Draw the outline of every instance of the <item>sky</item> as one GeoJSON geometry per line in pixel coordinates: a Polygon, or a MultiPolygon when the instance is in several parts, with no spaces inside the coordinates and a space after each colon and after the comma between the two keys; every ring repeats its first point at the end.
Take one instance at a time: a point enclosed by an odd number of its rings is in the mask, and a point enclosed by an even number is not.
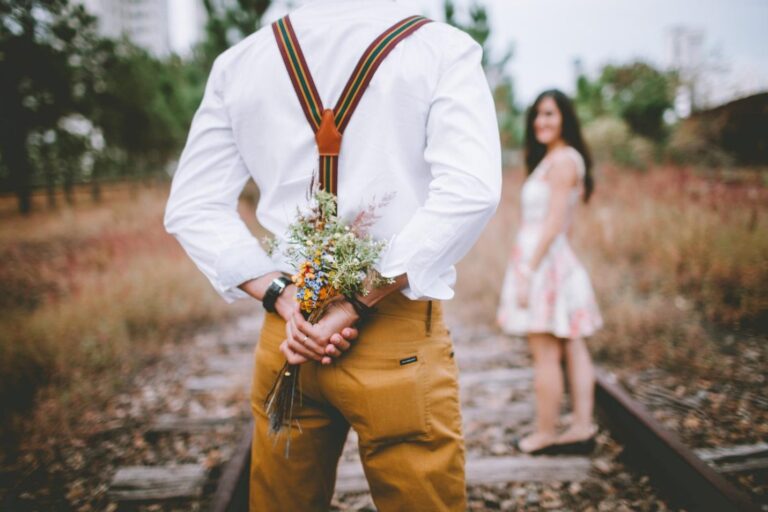
{"type": "MultiPolygon", "coordinates": [[[[707,94],[711,104],[718,104],[733,98],[768,89],[768,0],[479,0],[488,9],[491,26],[490,58],[499,57],[513,44],[514,55],[507,69],[513,78],[518,99],[525,106],[541,91],[554,86],[572,93],[575,79],[574,59],[580,59],[586,72],[592,77],[606,63],[626,63],[639,58],[663,68],[670,64],[670,30],[679,25],[703,34],[702,48],[710,68],[707,94]]],[[[172,35],[175,47],[183,49],[194,37],[194,0],[169,0],[175,29],[172,35]]],[[[420,13],[442,21],[442,0],[395,0],[399,3],[414,5],[420,13]]],[[[266,23],[287,12],[291,4],[300,5],[302,0],[276,0],[268,12],[266,23]]],[[[455,0],[460,16],[474,0],[455,0]]]]}

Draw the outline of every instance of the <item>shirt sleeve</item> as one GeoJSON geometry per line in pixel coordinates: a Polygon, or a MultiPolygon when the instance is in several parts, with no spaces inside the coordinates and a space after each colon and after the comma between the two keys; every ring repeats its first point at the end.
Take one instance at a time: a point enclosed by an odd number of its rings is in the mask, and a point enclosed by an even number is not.
{"type": "Polygon", "coordinates": [[[430,167],[431,179],[426,201],[401,231],[392,237],[379,265],[379,270],[384,277],[392,277],[405,273],[409,283],[402,293],[414,300],[450,299],[454,296],[455,270],[453,265],[466,255],[497,208],[501,193],[501,148],[494,102],[481,62],[482,47],[462,32],[460,44],[456,45],[437,84],[430,106],[427,123],[427,138],[424,156],[430,167]]]}
{"type": "Polygon", "coordinates": [[[215,61],[206,85],[203,99],[193,118],[189,134],[173,179],[164,215],[164,229],[176,238],[193,262],[211,283],[218,294],[228,303],[251,297],[237,286],[246,281],[276,270],[277,266],[252,234],[237,212],[238,199],[250,175],[238,151],[222,93],[222,78],[221,57],[215,61]]]}

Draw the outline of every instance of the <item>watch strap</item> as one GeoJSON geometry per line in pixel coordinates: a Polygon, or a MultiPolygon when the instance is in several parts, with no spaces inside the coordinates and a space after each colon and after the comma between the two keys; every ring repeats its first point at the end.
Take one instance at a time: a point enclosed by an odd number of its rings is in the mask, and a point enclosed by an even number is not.
{"type": "Polygon", "coordinates": [[[276,312],[275,305],[278,298],[292,281],[287,276],[281,276],[274,279],[270,284],[266,291],[262,302],[265,309],[269,312],[274,313],[276,312]]]}

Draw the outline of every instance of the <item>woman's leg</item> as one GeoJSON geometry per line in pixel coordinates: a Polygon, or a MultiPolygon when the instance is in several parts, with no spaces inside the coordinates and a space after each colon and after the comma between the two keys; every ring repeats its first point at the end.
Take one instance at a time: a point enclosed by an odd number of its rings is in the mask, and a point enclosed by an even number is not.
{"type": "Polygon", "coordinates": [[[567,366],[567,373],[573,407],[573,421],[570,427],[558,437],[558,442],[562,443],[583,440],[592,436],[596,430],[593,421],[594,391],[594,369],[587,345],[583,338],[576,338],[567,341],[565,345],[565,351],[567,366]]]}
{"type": "Polygon", "coordinates": [[[561,361],[563,353],[562,341],[550,334],[542,333],[531,333],[528,337],[533,358],[534,372],[534,387],[536,399],[536,416],[534,432],[520,441],[520,447],[525,453],[552,444],[556,439],[556,431],[559,418],[560,408],[563,392],[563,378],[561,366],[561,361]]]}

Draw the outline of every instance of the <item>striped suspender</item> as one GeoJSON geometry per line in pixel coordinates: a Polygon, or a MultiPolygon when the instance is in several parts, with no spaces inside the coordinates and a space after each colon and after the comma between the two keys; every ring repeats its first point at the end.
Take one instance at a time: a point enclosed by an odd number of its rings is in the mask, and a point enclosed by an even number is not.
{"type": "Polygon", "coordinates": [[[337,195],[338,158],[343,133],[373,75],[388,53],[401,41],[432,20],[419,16],[411,16],[393,25],[371,43],[357,64],[333,110],[324,108],[289,18],[285,16],[272,24],[278,47],[306,117],[315,134],[319,155],[320,187],[324,190],[337,195]]]}

